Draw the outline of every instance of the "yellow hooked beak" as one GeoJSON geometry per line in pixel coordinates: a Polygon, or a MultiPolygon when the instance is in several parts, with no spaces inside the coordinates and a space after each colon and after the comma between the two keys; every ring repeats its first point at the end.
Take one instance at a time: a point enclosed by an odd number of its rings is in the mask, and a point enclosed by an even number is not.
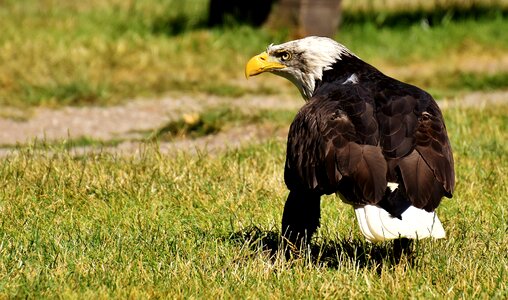
{"type": "Polygon", "coordinates": [[[262,53],[251,58],[247,63],[245,69],[245,75],[247,79],[251,76],[254,76],[267,71],[272,71],[272,70],[285,68],[286,66],[276,61],[271,61],[269,56],[266,51],[262,53]]]}

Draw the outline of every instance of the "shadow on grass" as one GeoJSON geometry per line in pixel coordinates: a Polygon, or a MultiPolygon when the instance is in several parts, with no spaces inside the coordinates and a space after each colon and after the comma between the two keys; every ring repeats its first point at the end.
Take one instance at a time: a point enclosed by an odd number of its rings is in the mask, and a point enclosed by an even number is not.
{"type": "MultiPolygon", "coordinates": [[[[410,240],[404,239],[378,244],[369,243],[359,239],[349,240],[345,239],[341,240],[331,240],[326,239],[314,241],[310,247],[310,262],[315,265],[334,269],[338,269],[345,263],[349,262],[360,268],[375,268],[381,275],[382,265],[397,265],[404,261],[410,266],[414,266],[415,260],[414,251],[410,240]]],[[[282,249],[280,232],[272,230],[263,230],[257,227],[252,226],[233,233],[227,239],[241,246],[246,246],[252,251],[253,255],[261,254],[268,254],[270,259],[274,260],[280,256],[285,256],[278,253],[282,249]]]]}

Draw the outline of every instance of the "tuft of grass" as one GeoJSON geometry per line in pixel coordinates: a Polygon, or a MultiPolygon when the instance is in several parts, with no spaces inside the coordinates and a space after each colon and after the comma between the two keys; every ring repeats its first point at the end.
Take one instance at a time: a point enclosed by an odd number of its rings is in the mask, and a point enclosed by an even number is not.
{"type": "MultiPolygon", "coordinates": [[[[61,141],[55,141],[51,143],[54,145],[64,145],[65,149],[71,149],[77,147],[114,147],[118,145],[124,141],[121,139],[114,139],[102,140],[87,136],[82,136],[78,138],[68,139],[61,141]]],[[[43,148],[45,147],[47,146],[43,146],[43,148]]]]}
{"type": "Polygon", "coordinates": [[[508,214],[506,206],[508,191],[508,105],[477,109],[449,108],[444,113],[455,156],[457,185],[453,200],[444,199],[437,211],[447,231],[447,239],[435,241],[425,240],[414,245],[414,257],[403,257],[399,263],[394,263],[391,243],[371,244],[364,241],[357,226],[353,210],[334,196],[323,197],[321,227],[314,240],[311,254],[292,261],[285,261],[277,250],[281,215],[287,191],[283,181],[285,143],[277,140],[249,144],[240,149],[212,154],[202,152],[192,155],[185,152],[162,154],[149,144],[136,156],[128,157],[103,153],[74,157],[65,149],[22,148],[18,154],[5,157],[0,162],[0,298],[54,298],[267,298],[352,298],[368,298],[375,294],[378,299],[409,298],[503,298],[508,294],[508,214]]]}
{"type": "Polygon", "coordinates": [[[196,114],[186,115],[181,119],[169,122],[168,124],[159,129],[152,135],[151,139],[170,139],[176,136],[183,137],[193,137],[191,138],[212,134],[220,131],[226,122],[231,121],[239,121],[238,115],[228,108],[223,109],[220,109],[209,111],[205,114],[196,114]]]}
{"type": "Polygon", "coordinates": [[[201,113],[195,113],[185,114],[179,119],[171,121],[154,132],[152,132],[149,138],[151,140],[171,140],[175,138],[195,138],[220,132],[235,126],[242,126],[250,124],[269,122],[280,126],[288,123],[293,117],[294,112],[283,110],[260,110],[252,112],[245,112],[239,109],[224,106],[211,108],[201,113]]]}

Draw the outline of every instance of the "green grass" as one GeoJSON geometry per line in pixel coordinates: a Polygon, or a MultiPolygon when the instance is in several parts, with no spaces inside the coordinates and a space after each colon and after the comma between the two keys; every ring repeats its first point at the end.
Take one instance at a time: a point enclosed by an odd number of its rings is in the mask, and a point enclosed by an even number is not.
{"type": "Polygon", "coordinates": [[[478,21],[469,19],[456,22],[452,22],[433,27],[427,27],[419,23],[398,28],[384,27],[379,28],[373,23],[346,25],[342,28],[342,33],[339,33],[338,39],[357,53],[362,57],[369,60],[378,60],[404,65],[414,61],[431,60],[452,54],[459,54],[467,50],[475,53],[479,52],[492,53],[508,48],[508,38],[501,33],[507,28],[508,24],[504,18],[494,18],[478,21]]]}
{"type": "MultiPolygon", "coordinates": [[[[290,38],[284,32],[270,32],[244,25],[219,28],[205,28],[208,0],[181,1],[177,0],[137,1],[121,1],[115,0],[82,2],[58,0],[37,1],[33,0],[19,1],[3,1],[0,10],[0,104],[19,107],[77,105],[107,105],[121,102],[127,99],[159,96],[173,92],[196,92],[235,97],[253,93],[285,93],[289,89],[279,81],[257,78],[254,84],[244,83],[243,72],[244,64],[250,56],[264,50],[268,44],[286,41],[290,38]]],[[[423,22],[411,22],[402,26],[383,26],[368,18],[365,23],[354,21],[344,24],[337,38],[366,60],[383,69],[436,61],[444,62],[430,66],[431,72],[421,76],[393,75],[426,88],[434,88],[429,84],[436,76],[449,79],[435,89],[438,94],[461,92],[461,74],[470,72],[459,69],[460,76],[454,81],[456,70],[440,69],[449,65],[448,57],[461,57],[468,53],[471,61],[479,54],[491,56],[494,61],[505,55],[508,48],[508,23],[502,12],[485,18],[448,19],[429,26],[423,22]]],[[[484,83],[484,88],[491,89],[504,88],[506,82],[483,80],[483,76],[498,76],[480,71],[473,75],[484,83]]],[[[354,15],[354,4],[344,4],[354,15]]]]}
{"type": "Polygon", "coordinates": [[[343,3],[344,12],[342,16],[343,23],[373,23],[379,26],[391,26],[404,27],[416,23],[422,22],[433,25],[449,22],[455,20],[476,19],[474,20],[502,17],[508,16],[508,2],[504,0],[431,0],[427,1],[395,0],[374,1],[368,0],[346,0],[343,3]]]}
{"type": "Polygon", "coordinates": [[[0,144],[0,149],[5,149],[16,150],[28,148],[33,149],[31,150],[55,151],[59,152],[64,150],[68,151],[74,148],[86,148],[91,147],[96,148],[113,147],[117,146],[125,140],[116,138],[106,140],[98,139],[93,137],[85,136],[74,138],[61,139],[47,140],[35,140],[31,142],[24,144],[20,143],[12,144],[0,144]]]}
{"type": "MultiPolygon", "coordinates": [[[[444,200],[438,211],[449,237],[441,241],[422,241],[414,246],[414,257],[394,263],[391,243],[374,245],[364,242],[351,209],[334,196],[323,197],[322,225],[313,242],[311,255],[292,261],[283,260],[277,250],[282,210],[287,192],[283,182],[285,142],[279,139],[255,142],[233,151],[161,154],[150,141],[138,155],[130,157],[101,153],[75,155],[74,147],[107,147],[117,145],[121,140],[102,141],[89,137],[16,146],[15,153],[0,160],[0,298],[236,298],[368,298],[385,299],[430,298],[503,299],[508,297],[508,209],[508,105],[478,109],[450,108],[444,111],[455,155],[457,186],[453,200],[444,200]]],[[[160,96],[170,92],[195,92],[234,97],[253,93],[276,94],[297,91],[282,79],[264,75],[246,83],[242,80],[244,62],[271,43],[288,40],[285,33],[269,32],[243,25],[220,28],[205,28],[206,0],[126,1],[0,0],[0,104],[21,108],[1,111],[0,115],[23,119],[19,112],[33,106],[108,105],[136,97],[160,96]]],[[[366,60],[400,78],[430,90],[434,95],[454,95],[475,90],[505,89],[508,85],[506,70],[468,70],[459,66],[464,61],[496,61],[508,51],[508,26],[505,11],[457,18],[438,14],[428,22],[418,22],[420,10],[399,13],[397,0],[382,1],[392,10],[380,15],[371,0],[344,3],[351,12],[337,38],[366,60]],[[399,22],[406,17],[417,18],[410,22],[399,22]],[[414,73],[397,71],[408,68],[414,73]]],[[[295,112],[286,110],[245,112],[239,109],[220,107],[204,111],[191,121],[182,118],[146,135],[161,141],[200,136],[250,124],[267,122],[275,126],[287,127],[295,112]]]]}
{"type": "Polygon", "coordinates": [[[457,81],[451,83],[450,87],[454,87],[458,89],[468,89],[472,91],[482,90],[501,89],[506,89],[508,86],[508,72],[504,73],[498,73],[490,75],[480,75],[473,73],[460,73],[457,81]]]}
{"type": "Polygon", "coordinates": [[[274,126],[280,126],[287,125],[294,117],[294,111],[278,110],[260,110],[252,112],[246,112],[229,107],[221,106],[210,108],[202,113],[190,114],[183,118],[168,122],[167,124],[154,131],[150,131],[150,139],[166,141],[176,138],[194,138],[212,134],[229,129],[233,127],[238,127],[258,123],[270,123],[274,126]]]}
{"type": "Polygon", "coordinates": [[[322,227],[314,239],[314,256],[290,262],[269,257],[277,243],[282,209],[287,193],[283,180],[285,141],[272,140],[221,153],[200,153],[193,155],[182,153],[160,154],[150,143],[142,153],[133,157],[98,154],[74,157],[63,148],[49,153],[39,148],[25,147],[18,154],[6,157],[0,163],[0,297],[127,298],[351,298],[505,298],[508,294],[508,214],[506,206],[508,191],[508,106],[494,106],[480,110],[451,108],[444,111],[456,159],[457,187],[453,200],[444,200],[438,211],[448,234],[447,240],[423,241],[415,246],[415,259],[393,264],[390,244],[372,245],[364,242],[351,209],[332,195],[323,199],[322,227]]]}

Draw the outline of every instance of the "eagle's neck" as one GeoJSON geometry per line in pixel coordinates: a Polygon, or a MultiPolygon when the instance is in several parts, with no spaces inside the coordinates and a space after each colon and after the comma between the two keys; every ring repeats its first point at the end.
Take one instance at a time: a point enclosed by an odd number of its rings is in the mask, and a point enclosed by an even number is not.
{"type": "MultiPolygon", "coordinates": [[[[329,75],[327,74],[341,72],[342,66],[346,65],[348,61],[358,59],[355,55],[345,48],[340,47],[335,49],[335,53],[331,53],[323,57],[324,56],[317,57],[313,60],[306,62],[308,67],[307,72],[301,73],[301,78],[289,78],[298,88],[303,97],[306,101],[312,97],[321,82],[329,80],[329,75]]],[[[342,69],[347,71],[347,68],[342,69]]]]}
{"type": "Polygon", "coordinates": [[[274,73],[289,80],[297,87],[305,101],[310,99],[314,93],[316,86],[317,78],[321,78],[323,74],[319,74],[319,76],[315,76],[314,74],[307,74],[299,73],[291,74],[275,70],[274,73]]]}
{"type": "Polygon", "coordinates": [[[321,76],[317,77],[309,76],[302,76],[302,78],[297,79],[291,78],[287,78],[297,87],[305,101],[308,101],[314,94],[316,88],[316,84],[318,83],[321,76]]]}
{"type": "Polygon", "coordinates": [[[361,59],[354,55],[343,55],[340,60],[336,60],[328,69],[324,71],[320,79],[315,81],[312,92],[312,96],[317,92],[326,93],[327,89],[336,90],[337,86],[349,86],[349,87],[360,84],[365,80],[365,76],[367,73],[371,77],[379,73],[375,68],[361,60],[361,59]]]}

